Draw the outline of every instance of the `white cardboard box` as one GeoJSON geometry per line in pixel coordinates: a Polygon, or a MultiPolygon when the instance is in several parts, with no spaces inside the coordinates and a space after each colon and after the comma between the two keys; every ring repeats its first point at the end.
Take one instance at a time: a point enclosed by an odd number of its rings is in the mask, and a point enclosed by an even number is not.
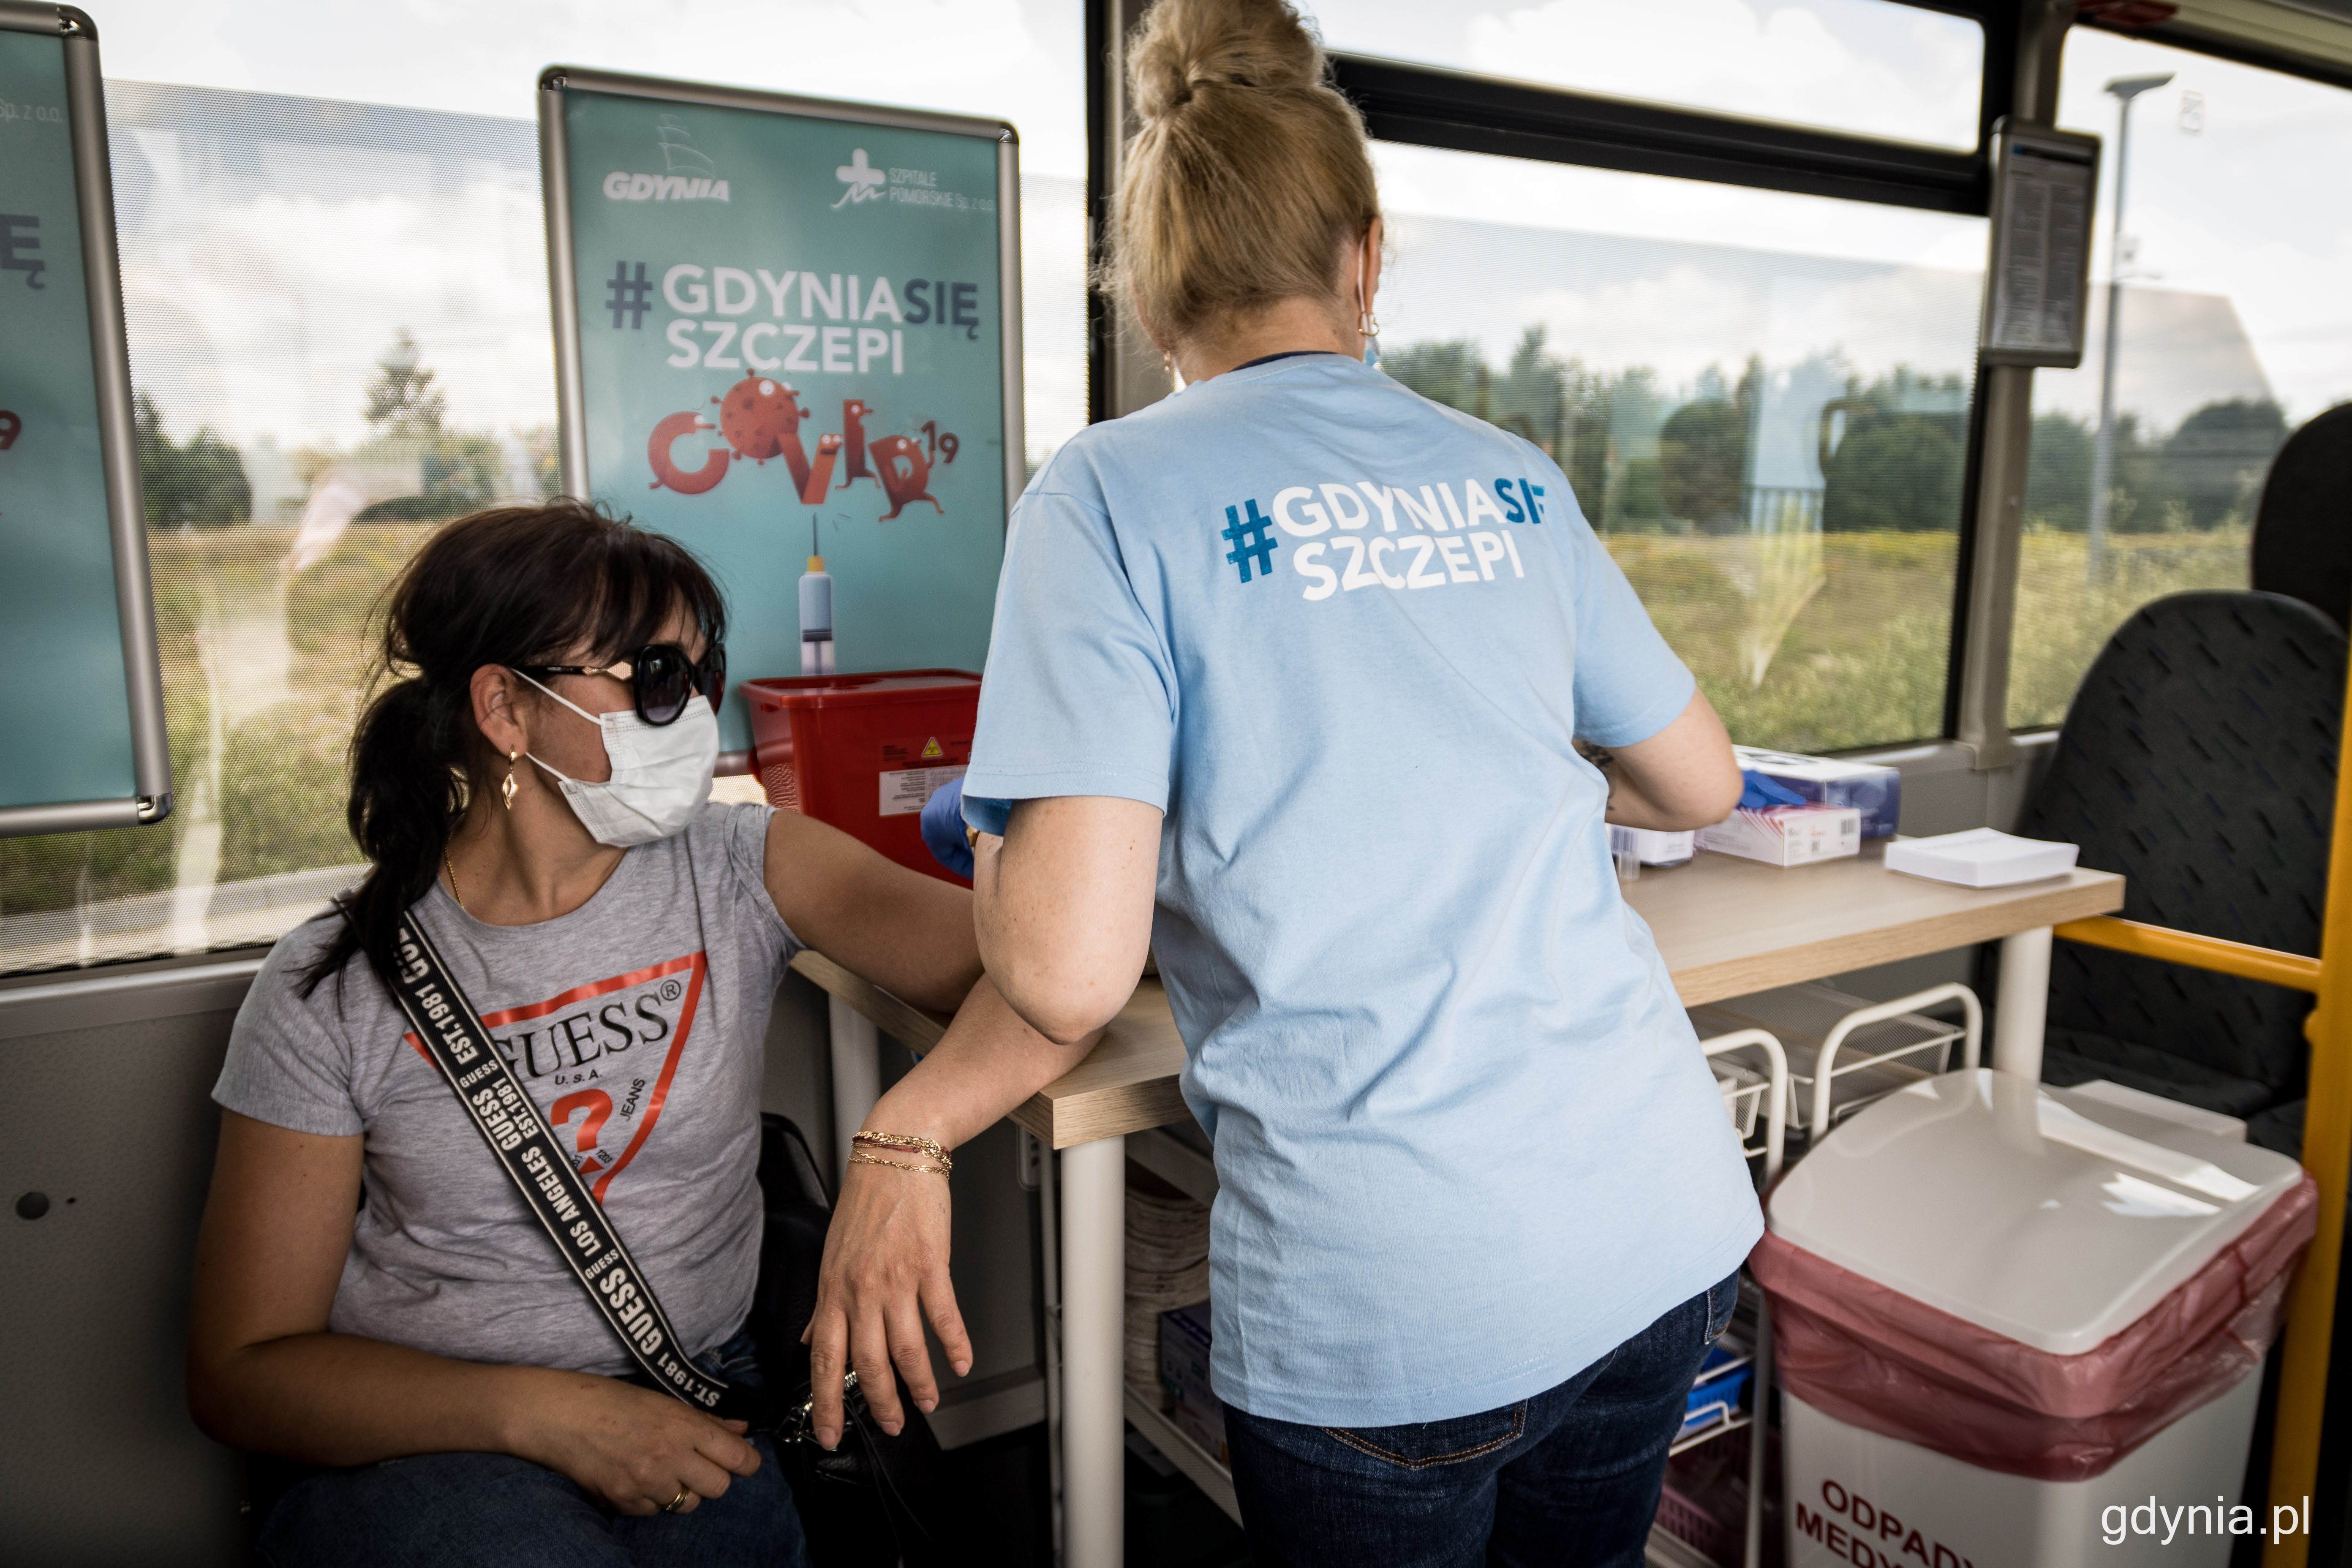
{"type": "Polygon", "coordinates": [[[1637,851],[1640,863],[1645,866],[1674,867],[1685,864],[1694,857],[1696,834],[1690,831],[1674,832],[1629,827],[1612,825],[1609,828],[1612,853],[1621,853],[1629,846],[1637,851]]]}
{"type": "Polygon", "coordinates": [[[1853,807],[1807,805],[1738,809],[1727,820],[1697,831],[1698,847],[1785,868],[1858,854],[1861,842],[1861,812],[1853,807]]]}
{"type": "Polygon", "coordinates": [[[2079,848],[2072,844],[2021,838],[1987,827],[1940,836],[1896,840],[1885,852],[1888,869],[1977,889],[2004,886],[2063,875],[2075,866],[2079,848]]]}

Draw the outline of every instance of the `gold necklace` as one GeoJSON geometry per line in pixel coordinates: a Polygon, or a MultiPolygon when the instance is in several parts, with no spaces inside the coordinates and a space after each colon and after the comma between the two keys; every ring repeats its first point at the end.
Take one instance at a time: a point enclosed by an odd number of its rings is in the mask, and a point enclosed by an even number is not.
{"type": "Polygon", "coordinates": [[[466,909],[458,887],[452,861],[445,845],[444,864],[448,877],[450,892],[463,912],[466,909]]]}

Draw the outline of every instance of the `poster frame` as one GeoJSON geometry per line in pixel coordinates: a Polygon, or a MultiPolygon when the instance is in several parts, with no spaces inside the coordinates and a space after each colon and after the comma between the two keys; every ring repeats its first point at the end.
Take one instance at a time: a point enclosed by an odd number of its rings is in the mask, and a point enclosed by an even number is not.
{"type": "Polygon", "coordinates": [[[0,0],[0,29],[60,37],[64,50],[67,103],[90,339],[132,754],[133,793],[128,797],[0,807],[0,837],[152,825],[171,815],[173,790],[139,470],[97,28],[90,16],[72,6],[0,0]]]}
{"type": "Polygon", "coordinates": [[[1985,286],[1979,321],[1979,352],[1983,364],[2032,368],[2078,369],[2087,347],[2090,276],[2103,151],[2098,136],[2067,132],[2004,116],[1994,123],[1990,137],[1991,186],[1985,286]],[[2082,249],[2070,279],[2075,291],[2073,342],[2064,349],[2024,349],[1995,346],[1991,341],[2008,255],[2007,195],[2013,157],[2021,150],[2042,158],[2076,164],[2087,172],[2088,195],[2084,207],[2082,249]]]}
{"type": "Polygon", "coordinates": [[[961,135],[995,142],[1006,519],[1026,483],[1024,391],[1018,135],[1012,123],[1001,120],[553,65],[539,78],[539,132],[556,363],[559,489],[566,495],[589,500],[591,480],[584,441],[585,391],[563,94],[573,89],[697,106],[752,110],[889,128],[961,135]]]}

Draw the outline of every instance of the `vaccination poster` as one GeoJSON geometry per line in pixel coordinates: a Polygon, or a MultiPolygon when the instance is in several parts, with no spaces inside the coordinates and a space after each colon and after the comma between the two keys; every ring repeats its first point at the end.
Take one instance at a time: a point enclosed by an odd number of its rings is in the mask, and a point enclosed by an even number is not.
{"type": "MultiPolygon", "coordinates": [[[[1004,334],[1000,284],[997,144],[992,139],[572,89],[563,100],[584,387],[584,444],[593,498],[689,545],[718,571],[730,604],[730,682],[802,673],[798,583],[814,552],[830,574],[835,668],[982,668],[1005,529],[1004,334]]],[[[721,715],[724,748],[751,744],[740,697],[731,693],[721,715]]]]}
{"type": "Polygon", "coordinates": [[[0,807],[124,798],[134,793],[135,781],[82,247],[67,109],[64,44],[53,27],[44,35],[0,28],[0,669],[14,672],[0,698],[0,807]]]}

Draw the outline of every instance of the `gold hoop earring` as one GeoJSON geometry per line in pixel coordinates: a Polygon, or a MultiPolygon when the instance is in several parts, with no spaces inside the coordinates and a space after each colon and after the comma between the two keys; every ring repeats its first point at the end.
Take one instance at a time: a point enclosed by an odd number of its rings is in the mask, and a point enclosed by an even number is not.
{"type": "Polygon", "coordinates": [[[520,752],[510,752],[509,756],[509,770],[501,785],[501,793],[505,808],[510,812],[519,788],[515,776],[516,771],[515,764],[520,761],[520,752]]]}
{"type": "Polygon", "coordinates": [[[1368,309],[1360,313],[1359,331],[1360,335],[1370,337],[1378,337],[1381,331],[1376,316],[1368,309]]]}

